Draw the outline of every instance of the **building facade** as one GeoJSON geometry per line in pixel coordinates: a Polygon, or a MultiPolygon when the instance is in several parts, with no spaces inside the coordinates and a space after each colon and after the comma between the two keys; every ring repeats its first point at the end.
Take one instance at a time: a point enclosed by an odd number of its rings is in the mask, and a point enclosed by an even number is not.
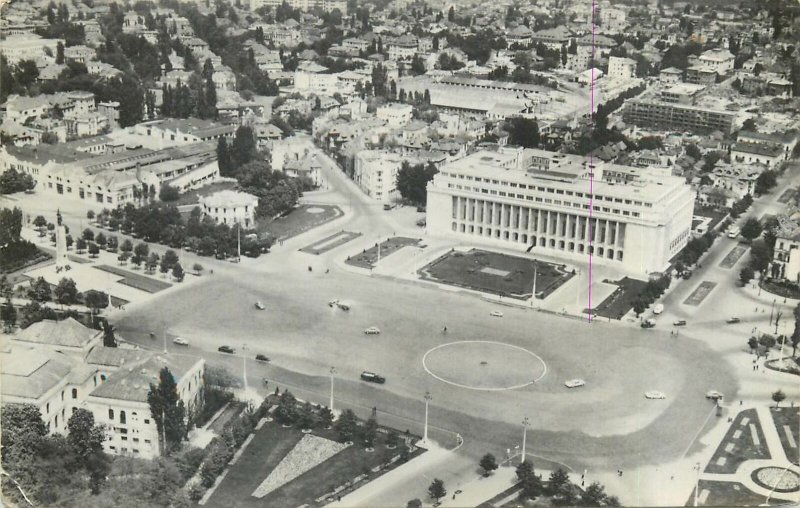
{"type": "Polygon", "coordinates": [[[210,195],[201,197],[200,204],[204,214],[212,218],[218,223],[231,225],[238,224],[246,228],[254,227],[255,221],[255,212],[258,205],[258,197],[247,193],[229,190],[224,190],[210,195]]]}
{"type": "Polygon", "coordinates": [[[505,147],[496,152],[482,151],[444,166],[428,185],[427,225],[431,234],[455,237],[469,242],[480,241],[500,246],[575,259],[585,259],[590,252],[597,260],[633,273],[644,274],[666,270],[670,260],[689,240],[695,194],[682,178],[655,171],[603,163],[589,166],[583,157],[538,150],[505,147]],[[594,194],[589,193],[591,178],[594,194]]]}
{"type": "Polygon", "coordinates": [[[670,130],[674,129],[690,131],[700,131],[705,132],[718,130],[724,133],[730,133],[733,129],[736,115],[730,112],[709,109],[687,104],[668,103],[649,99],[633,99],[626,102],[623,111],[623,121],[628,124],[635,125],[639,127],[653,128],[661,130],[670,130]]]}

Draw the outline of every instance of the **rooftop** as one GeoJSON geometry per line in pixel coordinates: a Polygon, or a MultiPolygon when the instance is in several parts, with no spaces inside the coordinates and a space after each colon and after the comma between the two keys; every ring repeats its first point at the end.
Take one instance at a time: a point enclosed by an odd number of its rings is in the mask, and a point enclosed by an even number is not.
{"type": "Polygon", "coordinates": [[[258,198],[254,195],[242,192],[230,190],[224,190],[210,195],[201,197],[200,200],[201,204],[212,208],[217,207],[231,208],[248,206],[252,206],[258,202],[258,198]]]}
{"type": "Polygon", "coordinates": [[[159,354],[138,365],[126,366],[117,371],[104,383],[99,386],[89,395],[94,397],[146,403],[150,384],[158,384],[160,371],[164,367],[168,368],[177,382],[196,365],[204,360],[196,357],[178,356],[167,356],[159,354]]]}
{"type": "Polygon", "coordinates": [[[103,333],[99,330],[95,330],[85,327],[73,318],[68,318],[62,321],[44,320],[33,324],[17,333],[14,337],[14,341],[47,345],[80,348],[84,347],[93,339],[103,333]]]}

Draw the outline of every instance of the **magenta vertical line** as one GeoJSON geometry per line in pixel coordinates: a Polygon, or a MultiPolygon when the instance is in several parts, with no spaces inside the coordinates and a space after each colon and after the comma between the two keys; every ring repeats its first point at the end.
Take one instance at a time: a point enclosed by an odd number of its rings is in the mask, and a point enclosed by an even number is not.
{"type": "MultiPolygon", "coordinates": [[[[588,228],[589,238],[588,287],[588,321],[592,322],[592,284],[593,276],[592,272],[593,266],[593,235],[594,233],[592,225],[593,213],[593,181],[594,175],[593,158],[590,150],[588,155],[589,169],[589,213],[588,228]]],[[[593,64],[590,68],[590,140],[594,130],[594,86],[595,82],[594,75],[594,68],[593,64]]],[[[595,58],[595,0],[592,0],[591,9],[591,27],[592,33],[591,56],[591,63],[595,58]]]]}

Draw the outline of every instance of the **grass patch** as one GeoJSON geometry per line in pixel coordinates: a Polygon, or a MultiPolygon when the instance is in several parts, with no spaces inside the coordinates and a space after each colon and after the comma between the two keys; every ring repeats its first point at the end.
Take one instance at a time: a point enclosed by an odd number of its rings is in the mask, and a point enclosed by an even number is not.
{"type": "MultiPolygon", "coordinates": [[[[361,475],[367,476],[353,487],[359,487],[392,468],[376,472],[371,471],[400,453],[400,448],[390,450],[384,445],[385,435],[379,433],[371,453],[358,444],[352,445],[321,464],[259,499],[251,495],[260,484],[300,440],[304,434],[296,427],[285,428],[276,422],[269,422],[258,431],[253,440],[209,500],[208,506],[233,506],[244,507],[283,506],[292,507],[304,505],[319,506],[327,504],[327,494],[361,475]]],[[[339,434],[332,430],[319,429],[313,432],[317,436],[336,441],[339,434]]],[[[339,495],[343,496],[346,491],[342,491],[339,495]]],[[[416,455],[423,451],[417,450],[416,455]]]]}
{"type": "Polygon", "coordinates": [[[620,319],[632,309],[635,302],[646,285],[645,281],[625,277],[618,281],[612,281],[610,282],[618,286],[616,290],[599,304],[593,311],[594,315],[615,319],[620,319]]]}
{"type": "MultiPolygon", "coordinates": [[[[380,255],[382,259],[388,256],[404,247],[419,244],[422,240],[405,237],[392,237],[380,243],[380,255]]],[[[378,260],[378,243],[376,245],[354,256],[349,256],[345,263],[358,267],[370,269],[374,267],[378,260]]]]}
{"type": "Polygon", "coordinates": [[[712,207],[700,206],[698,205],[694,207],[693,215],[707,217],[711,219],[711,221],[708,225],[708,230],[710,231],[714,229],[723,219],[729,215],[728,209],[719,209],[712,207]]]}
{"type": "Polygon", "coordinates": [[[428,280],[469,289],[520,299],[530,298],[533,289],[534,267],[537,273],[536,282],[536,297],[543,300],[575,274],[566,270],[564,265],[556,265],[546,262],[476,249],[467,252],[451,251],[419,270],[418,274],[422,280],[428,280]]]}
{"type": "Polygon", "coordinates": [[[23,270],[37,264],[41,263],[50,259],[51,255],[36,247],[33,243],[26,241],[20,241],[8,245],[0,250],[0,273],[5,274],[23,270]]]}
{"type": "Polygon", "coordinates": [[[118,283],[132,287],[150,293],[155,293],[173,286],[171,284],[115,267],[107,265],[97,265],[94,268],[123,277],[118,283]]]}
{"type": "MultiPolygon", "coordinates": [[[[765,502],[765,496],[754,493],[741,483],[735,482],[724,482],[704,480],[700,480],[699,485],[699,492],[702,493],[705,489],[709,492],[703,506],[757,506],[765,502]]],[[[694,506],[694,490],[692,490],[685,506],[694,506]]],[[[771,498],[769,504],[774,505],[786,504],[784,501],[771,498]]]]}
{"type": "Polygon", "coordinates": [[[298,250],[302,252],[318,255],[332,250],[361,236],[362,233],[346,231],[343,230],[304,247],[298,250]]]}
{"type": "Polygon", "coordinates": [[[720,443],[711,460],[704,470],[708,473],[727,474],[734,474],[741,463],[751,459],[767,459],[771,458],[763,431],[755,409],[748,409],[738,414],[728,430],[724,438],[720,443]],[[755,444],[750,431],[750,425],[754,425],[759,442],[759,444],[755,444]],[[725,461],[723,465],[718,464],[719,459],[724,457],[725,461]],[[730,452],[726,450],[729,444],[734,444],[730,452]],[[745,418],[747,419],[747,424],[742,425],[745,418]],[[734,437],[738,433],[738,437],[734,437]]]}
{"type": "Polygon", "coordinates": [[[273,220],[267,222],[259,220],[256,229],[259,234],[267,233],[277,241],[285,240],[289,238],[293,237],[340,217],[343,213],[339,207],[330,205],[302,205],[295,208],[286,214],[273,220]]]}
{"type": "Polygon", "coordinates": [[[800,299],[800,286],[789,281],[781,281],[773,279],[768,279],[760,283],[762,289],[768,292],[776,295],[782,297],[794,299],[800,299]]]}
{"type": "Polygon", "coordinates": [[[800,408],[795,407],[791,408],[770,408],[771,414],[786,455],[792,463],[798,464],[798,450],[797,446],[800,446],[800,408]],[[788,426],[794,440],[795,447],[792,447],[786,431],[786,426],[788,426]]]}

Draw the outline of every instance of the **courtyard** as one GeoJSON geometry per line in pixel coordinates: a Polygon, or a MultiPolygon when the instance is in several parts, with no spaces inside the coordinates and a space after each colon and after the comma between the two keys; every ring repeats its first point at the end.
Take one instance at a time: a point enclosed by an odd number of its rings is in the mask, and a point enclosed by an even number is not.
{"type": "Polygon", "coordinates": [[[536,298],[543,299],[567,281],[575,274],[564,265],[556,265],[548,262],[477,249],[472,249],[465,252],[452,250],[419,270],[418,272],[421,279],[518,299],[529,299],[534,289],[534,273],[536,273],[536,298]]]}

